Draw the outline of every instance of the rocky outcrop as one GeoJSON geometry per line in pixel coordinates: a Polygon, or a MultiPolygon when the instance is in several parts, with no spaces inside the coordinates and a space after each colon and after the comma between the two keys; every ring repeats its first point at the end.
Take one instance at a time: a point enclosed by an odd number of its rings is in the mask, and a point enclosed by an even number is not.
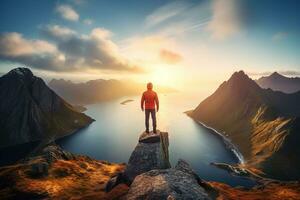
{"type": "Polygon", "coordinates": [[[159,132],[156,134],[143,132],[139,138],[139,142],[131,155],[127,166],[124,172],[113,178],[107,183],[106,190],[109,191],[121,183],[125,183],[130,186],[130,189],[126,199],[130,200],[145,199],[210,199],[215,193],[212,187],[211,187],[205,182],[201,180],[198,176],[185,161],[179,160],[175,168],[171,168],[168,151],[169,141],[167,132],[159,132]]]}
{"type": "Polygon", "coordinates": [[[107,191],[109,191],[117,185],[121,183],[125,183],[129,185],[133,182],[134,178],[138,175],[153,169],[166,169],[171,167],[169,160],[168,148],[169,144],[168,133],[164,132],[157,131],[156,135],[153,132],[149,133],[144,132],[140,135],[138,144],[135,148],[130,157],[128,163],[124,172],[119,174],[108,181],[106,188],[107,191]]]}
{"type": "Polygon", "coordinates": [[[0,147],[13,145],[42,140],[52,140],[70,134],[79,129],[84,127],[93,122],[93,119],[86,115],[77,111],[70,104],[65,101],[49,88],[41,78],[34,76],[32,72],[27,68],[16,68],[0,78],[0,125],[1,129],[0,138],[0,147]]]}
{"type": "Polygon", "coordinates": [[[29,170],[27,171],[28,175],[34,178],[44,177],[48,175],[48,171],[51,165],[57,161],[60,160],[76,160],[77,156],[71,153],[64,150],[60,147],[54,143],[51,143],[51,144],[38,148],[31,153],[25,158],[19,162],[29,166],[29,170]]]}
{"type": "Polygon", "coordinates": [[[156,135],[152,133],[148,134],[145,132],[139,137],[139,142],[132,153],[129,160],[128,164],[124,173],[124,177],[130,184],[136,176],[142,173],[149,171],[153,169],[166,169],[171,167],[169,162],[168,149],[169,143],[168,136],[168,132],[160,132],[158,131],[156,135]]]}
{"type": "Polygon", "coordinates": [[[59,146],[54,143],[52,143],[43,147],[38,148],[35,150],[29,155],[24,159],[23,158],[22,162],[27,162],[31,160],[36,160],[36,157],[39,157],[49,164],[51,164],[56,161],[59,160],[72,160],[76,159],[76,155],[64,150],[59,146]]]}
{"type": "Polygon", "coordinates": [[[194,172],[186,162],[182,160],[179,160],[175,168],[166,169],[162,170],[152,170],[148,172],[142,174],[136,177],[131,185],[131,186],[127,195],[127,200],[157,199],[174,199],[178,200],[185,199],[206,200],[211,198],[208,191],[214,191],[209,185],[204,183],[194,172]]]}

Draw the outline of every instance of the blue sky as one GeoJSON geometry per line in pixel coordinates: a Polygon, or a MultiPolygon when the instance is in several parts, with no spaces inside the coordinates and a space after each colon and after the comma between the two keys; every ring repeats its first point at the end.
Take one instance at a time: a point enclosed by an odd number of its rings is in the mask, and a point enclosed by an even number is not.
{"type": "Polygon", "coordinates": [[[226,79],[232,72],[242,69],[252,75],[258,75],[278,71],[290,76],[300,75],[300,1],[294,0],[262,0],[258,1],[248,0],[184,0],[180,1],[162,0],[133,0],[125,1],[67,0],[63,1],[43,0],[39,1],[33,0],[2,0],[0,10],[0,72],[5,72],[17,66],[27,66],[33,69],[38,74],[51,77],[64,77],[72,79],[117,78],[124,78],[142,80],[148,79],[168,85],[180,82],[182,85],[200,81],[207,82],[226,79]]]}

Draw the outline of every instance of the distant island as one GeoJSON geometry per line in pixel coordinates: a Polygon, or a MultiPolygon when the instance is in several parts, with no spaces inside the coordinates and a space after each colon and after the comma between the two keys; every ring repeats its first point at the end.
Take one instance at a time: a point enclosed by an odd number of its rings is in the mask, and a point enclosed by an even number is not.
{"type": "Polygon", "coordinates": [[[129,100],[125,100],[120,103],[120,104],[125,105],[130,102],[135,101],[131,99],[127,99],[129,100]]]}

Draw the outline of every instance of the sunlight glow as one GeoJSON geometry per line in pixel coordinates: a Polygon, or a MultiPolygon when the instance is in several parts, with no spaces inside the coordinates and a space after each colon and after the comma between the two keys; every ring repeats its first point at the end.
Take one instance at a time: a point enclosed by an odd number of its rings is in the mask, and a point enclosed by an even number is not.
{"type": "MultiPolygon", "coordinates": [[[[145,78],[154,83],[159,85],[163,85],[172,87],[176,88],[179,87],[180,83],[179,79],[180,79],[179,73],[177,72],[179,71],[174,68],[173,70],[170,66],[157,66],[157,68],[151,73],[145,77],[145,78]]],[[[164,65],[163,63],[162,65],[164,65]]]]}

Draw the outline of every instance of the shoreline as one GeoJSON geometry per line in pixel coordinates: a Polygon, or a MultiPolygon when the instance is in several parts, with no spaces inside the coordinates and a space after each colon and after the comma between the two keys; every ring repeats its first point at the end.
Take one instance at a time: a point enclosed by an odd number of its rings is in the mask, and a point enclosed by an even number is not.
{"type": "Polygon", "coordinates": [[[244,164],[245,161],[243,156],[236,146],[232,143],[230,139],[215,129],[209,126],[208,126],[202,122],[197,120],[192,119],[202,126],[208,129],[213,131],[215,134],[221,138],[226,146],[226,148],[227,148],[233,152],[233,153],[237,158],[240,162],[239,164],[244,164]]]}
{"type": "Polygon", "coordinates": [[[51,144],[52,143],[56,143],[56,141],[67,137],[77,133],[81,130],[88,127],[89,126],[94,122],[96,121],[96,120],[92,118],[91,117],[92,121],[84,126],[73,130],[68,133],[60,135],[55,135],[50,138],[45,138],[44,140],[40,140],[39,144],[36,146],[30,154],[35,152],[46,146],[51,144]]]}
{"type": "Polygon", "coordinates": [[[195,120],[191,115],[192,110],[191,110],[184,112],[184,113],[191,118],[198,124],[204,127],[205,128],[210,130],[214,132],[214,134],[221,138],[225,145],[227,149],[229,149],[236,157],[239,161],[238,165],[239,164],[244,164],[245,161],[243,156],[236,146],[232,143],[230,139],[217,130],[213,128],[198,120],[195,120]]]}

